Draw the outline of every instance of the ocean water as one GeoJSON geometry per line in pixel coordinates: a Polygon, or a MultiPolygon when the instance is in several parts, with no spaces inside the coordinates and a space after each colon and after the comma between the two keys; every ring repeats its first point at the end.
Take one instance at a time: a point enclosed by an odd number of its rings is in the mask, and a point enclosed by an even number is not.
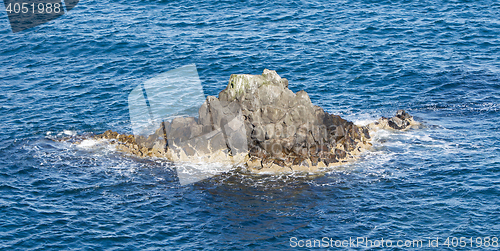
{"type": "MultiPolygon", "coordinates": [[[[0,250],[256,250],[295,249],[311,240],[326,238],[339,241],[359,238],[393,240],[393,246],[375,248],[386,250],[444,250],[446,239],[465,237],[467,247],[450,249],[469,250],[474,249],[497,250],[500,231],[500,5],[495,1],[368,1],[226,1],[82,0],[73,10],[58,19],[23,32],[12,33],[4,7],[0,4],[0,250]],[[216,95],[225,87],[232,73],[260,74],[265,68],[275,70],[290,81],[292,91],[307,90],[314,104],[357,123],[366,123],[382,116],[392,116],[397,109],[405,109],[423,124],[423,128],[402,132],[381,131],[373,135],[373,149],[356,162],[317,174],[252,175],[236,170],[185,186],[180,185],[173,165],[167,161],[135,158],[118,153],[107,145],[91,142],[79,146],[51,140],[67,136],[80,137],[110,129],[124,133],[131,133],[127,96],[136,85],[161,73],[189,64],[196,64],[205,94],[216,95]],[[420,248],[396,247],[396,240],[425,240],[420,248]],[[428,248],[428,240],[439,240],[439,248],[428,248]]],[[[347,250],[367,250],[365,245],[332,248],[347,250]]]]}

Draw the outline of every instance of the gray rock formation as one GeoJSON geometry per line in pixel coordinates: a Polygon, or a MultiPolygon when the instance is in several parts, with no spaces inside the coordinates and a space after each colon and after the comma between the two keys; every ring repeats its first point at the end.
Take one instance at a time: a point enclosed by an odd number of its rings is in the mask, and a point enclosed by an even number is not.
{"type": "Polygon", "coordinates": [[[275,71],[265,70],[262,75],[232,75],[227,88],[219,94],[219,102],[237,102],[240,106],[244,121],[247,136],[249,155],[248,167],[254,171],[273,171],[311,170],[340,163],[352,158],[369,145],[368,141],[370,137],[367,128],[359,127],[337,116],[326,113],[322,108],[313,105],[308,95],[304,90],[294,93],[288,88],[288,80],[280,77],[275,71]]]}
{"type": "MultiPolygon", "coordinates": [[[[140,156],[165,157],[173,161],[206,162],[217,162],[237,164],[246,164],[252,172],[314,171],[319,168],[341,164],[353,159],[372,144],[370,144],[369,127],[358,126],[338,116],[327,113],[320,107],[313,105],[305,90],[294,93],[288,88],[288,80],[279,76],[276,72],[265,69],[262,75],[232,74],[228,85],[217,97],[209,96],[199,110],[199,117],[178,117],[169,122],[164,122],[154,135],[133,138],[108,131],[96,137],[118,139],[118,149],[140,156]]],[[[415,121],[401,109],[394,118],[381,118],[375,126],[399,129],[406,129],[415,121]]]]}
{"type": "Polygon", "coordinates": [[[384,117],[380,118],[377,122],[373,123],[368,126],[371,130],[382,129],[407,130],[411,128],[419,125],[419,123],[414,120],[412,116],[409,115],[406,111],[402,110],[398,110],[395,116],[390,118],[386,118],[384,117]]]}

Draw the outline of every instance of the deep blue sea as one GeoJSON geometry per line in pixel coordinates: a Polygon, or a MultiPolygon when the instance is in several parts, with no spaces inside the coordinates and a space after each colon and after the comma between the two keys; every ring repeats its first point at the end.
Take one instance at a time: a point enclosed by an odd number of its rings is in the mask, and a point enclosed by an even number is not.
{"type": "MultiPolygon", "coordinates": [[[[52,22],[17,33],[12,33],[3,4],[0,5],[0,250],[278,250],[297,249],[311,240],[326,238],[339,241],[359,238],[392,240],[393,247],[381,247],[376,250],[499,250],[500,229],[500,4],[496,1],[437,0],[421,1],[325,1],[226,1],[82,0],[73,10],[52,22]],[[123,133],[131,133],[127,96],[136,85],[159,74],[189,64],[196,64],[205,94],[216,95],[226,87],[230,75],[236,73],[261,74],[267,67],[289,80],[292,91],[306,90],[316,105],[357,123],[373,121],[382,116],[391,116],[399,109],[405,109],[423,124],[424,128],[401,132],[381,131],[373,135],[373,149],[356,162],[318,174],[255,175],[234,171],[181,187],[172,163],[166,161],[134,158],[106,148],[85,148],[51,139],[67,136],[78,137],[111,129],[123,133]],[[396,247],[396,240],[424,240],[422,248],[396,247]],[[443,243],[454,238],[465,240],[467,247],[446,248],[443,243]],[[439,248],[428,248],[428,239],[439,240],[439,248]]],[[[338,250],[368,250],[366,246],[334,247],[338,250]]]]}

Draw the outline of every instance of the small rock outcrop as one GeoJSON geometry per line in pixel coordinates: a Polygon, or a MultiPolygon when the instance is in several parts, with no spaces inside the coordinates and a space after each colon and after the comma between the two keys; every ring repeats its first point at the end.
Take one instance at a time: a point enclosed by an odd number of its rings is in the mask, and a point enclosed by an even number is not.
{"type": "Polygon", "coordinates": [[[398,110],[395,116],[390,118],[387,118],[383,117],[368,126],[371,130],[380,129],[388,129],[403,130],[403,131],[419,125],[419,123],[414,120],[412,116],[409,115],[406,111],[402,110],[398,110]]]}
{"type": "Polygon", "coordinates": [[[373,127],[405,130],[415,123],[412,117],[401,109],[394,118],[384,118],[368,126],[358,126],[336,115],[329,114],[320,107],[313,105],[305,90],[294,93],[288,88],[288,80],[279,76],[276,72],[265,69],[262,75],[232,74],[228,86],[219,93],[219,97],[209,96],[199,109],[198,118],[190,117],[178,117],[169,122],[163,122],[154,135],[142,136],[124,135],[109,131],[95,137],[101,139],[109,139],[121,150],[142,157],[148,156],[168,158],[173,161],[206,162],[216,162],[238,164],[246,164],[251,172],[261,172],[314,171],[323,167],[330,167],[352,160],[371,145],[369,129],[373,127]]]}

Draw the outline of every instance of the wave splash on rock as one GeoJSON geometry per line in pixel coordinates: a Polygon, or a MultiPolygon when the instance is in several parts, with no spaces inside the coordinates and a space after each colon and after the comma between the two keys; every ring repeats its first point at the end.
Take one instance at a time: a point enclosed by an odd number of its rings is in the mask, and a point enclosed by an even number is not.
{"type": "Polygon", "coordinates": [[[110,140],[119,150],[142,157],[158,157],[176,161],[198,163],[245,164],[251,172],[258,172],[316,171],[320,168],[335,166],[355,159],[364,151],[370,147],[370,130],[387,129],[405,130],[419,124],[409,114],[400,109],[393,118],[383,118],[367,126],[359,126],[336,115],[329,114],[320,107],[313,105],[305,90],[294,93],[288,88],[288,80],[279,76],[276,72],[265,69],[262,75],[235,74],[231,75],[228,86],[219,93],[219,97],[208,96],[199,109],[197,117],[176,117],[170,122],[164,121],[154,134],[147,136],[125,135],[110,131],[95,136],[95,138],[110,140]]]}

